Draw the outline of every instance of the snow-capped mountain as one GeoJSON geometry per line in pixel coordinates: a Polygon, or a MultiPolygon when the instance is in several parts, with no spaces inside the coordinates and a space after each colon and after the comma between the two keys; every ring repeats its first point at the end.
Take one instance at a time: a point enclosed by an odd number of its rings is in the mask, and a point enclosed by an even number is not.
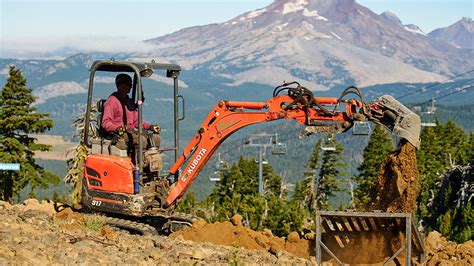
{"type": "Polygon", "coordinates": [[[146,41],[157,45],[161,48],[160,56],[176,62],[189,69],[207,69],[214,75],[220,75],[235,81],[231,84],[237,85],[246,82],[254,82],[274,85],[284,80],[295,80],[312,84],[311,88],[318,89],[314,84],[322,85],[319,89],[343,84],[354,83],[363,85],[403,81],[408,82],[420,82],[440,80],[442,76],[469,70],[473,68],[472,53],[455,49],[449,45],[429,38],[413,26],[403,26],[376,14],[352,0],[278,0],[267,7],[243,14],[223,23],[188,28],[146,41]]]}
{"type": "Polygon", "coordinates": [[[460,20],[452,25],[444,28],[437,29],[429,33],[429,37],[449,43],[458,48],[474,49],[474,21],[470,18],[465,17],[460,20]]]}

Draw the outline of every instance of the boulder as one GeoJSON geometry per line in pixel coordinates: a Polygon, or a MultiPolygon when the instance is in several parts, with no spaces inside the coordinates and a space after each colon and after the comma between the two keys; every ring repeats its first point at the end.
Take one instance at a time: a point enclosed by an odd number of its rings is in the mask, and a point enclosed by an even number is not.
{"type": "Polygon", "coordinates": [[[296,232],[291,232],[287,237],[287,241],[291,243],[295,243],[299,241],[300,239],[299,234],[296,232]]]}
{"type": "Polygon", "coordinates": [[[235,215],[230,219],[231,223],[235,226],[242,226],[242,222],[243,218],[241,215],[237,214],[235,215]]]}

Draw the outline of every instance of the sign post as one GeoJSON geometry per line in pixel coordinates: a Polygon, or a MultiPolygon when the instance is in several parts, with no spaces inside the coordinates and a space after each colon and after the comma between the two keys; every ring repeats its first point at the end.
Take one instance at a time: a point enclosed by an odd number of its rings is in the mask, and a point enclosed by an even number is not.
{"type": "Polygon", "coordinates": [[[16,163],[0,163],[0,170],[13,171],[19,171],[20,169],[20,164],[16,163]]]}

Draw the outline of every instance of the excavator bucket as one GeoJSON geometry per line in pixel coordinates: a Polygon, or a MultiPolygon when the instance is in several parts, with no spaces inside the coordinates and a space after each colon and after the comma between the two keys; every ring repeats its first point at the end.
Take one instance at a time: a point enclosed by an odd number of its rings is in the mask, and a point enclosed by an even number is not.
{"type": "Polygon", "coordinates": [[[421,122],[420,117],[398,101],[393,97],[389,95],[383,95],[370,103],[371,117],[369,119],[376,123],[383,125],[387,128],[395,135],[405,139],[417,148],[420,146],[420,140],[421,122]]]}

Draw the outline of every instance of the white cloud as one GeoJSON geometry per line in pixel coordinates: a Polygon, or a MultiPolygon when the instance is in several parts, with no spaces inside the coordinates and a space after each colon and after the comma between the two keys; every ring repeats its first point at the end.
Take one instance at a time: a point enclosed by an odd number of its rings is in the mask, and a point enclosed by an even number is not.
{"type": "Polygon", "coordinates": [[[83,53],[92,53],[90,52],[102,53],[121,54],[121,53],[142,55],[146,55],[158,50],[158,46],[146,43],[140,40],[124,37],[100,36],[91,35],[91,36],[58,37],[54,38],[31,38],[9,39],[2,39],[0,45],[0,57],[5,58],[53,58],[64,57],[72,54],[83,53]]]}

